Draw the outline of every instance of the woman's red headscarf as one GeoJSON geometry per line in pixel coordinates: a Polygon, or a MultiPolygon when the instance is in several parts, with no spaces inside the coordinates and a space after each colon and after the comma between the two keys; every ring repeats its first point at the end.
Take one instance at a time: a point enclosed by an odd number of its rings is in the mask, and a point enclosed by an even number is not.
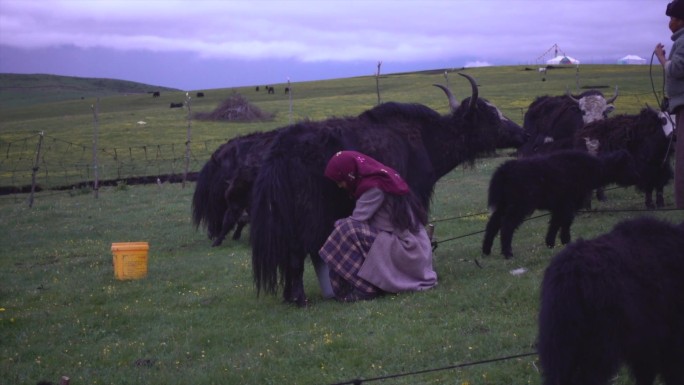
{"type": "Polygon", "coordinates": [[[397,195],[405,195],[410,191],[408,186],[399,174],[393,169],[364,154],[354,151],[340,151],[333,156],[328,163],[325,170],[324,175],[337,183],[342,182],[346,182],[346,188],[355,198],[359,198],[363,193],[374,187],[376,187],[387,193],[397,195]]]}

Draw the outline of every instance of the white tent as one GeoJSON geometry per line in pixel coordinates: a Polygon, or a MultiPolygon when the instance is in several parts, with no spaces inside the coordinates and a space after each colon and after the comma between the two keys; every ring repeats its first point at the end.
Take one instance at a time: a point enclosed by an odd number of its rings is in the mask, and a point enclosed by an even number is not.
{"type": "Polygon", "coordinates": [[[577,65],[581,63],[578,60],[566,55],[560,55],[546,61],[547,65],[577,65]]]}
{"type": "Polygon", "coordinates": [[[642,64],[646,64],[646,59],[644,59],[636,55],[628,55],[620,59],[616,62],[619,64],[638,64],[636,65],[642,64]]]}

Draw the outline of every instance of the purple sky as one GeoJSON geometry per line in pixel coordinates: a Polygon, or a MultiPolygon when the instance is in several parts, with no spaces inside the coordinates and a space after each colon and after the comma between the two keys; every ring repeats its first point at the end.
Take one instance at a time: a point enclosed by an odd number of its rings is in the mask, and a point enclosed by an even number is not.
{"type": "Polygon", "coordinates": [[[489,65],[539,65],[554,56],[553,46],[584,64],[611,63],[628,54],[637,55],[649,61],[656,42],[671,46],[668,18],[664,14],[667,0],[473,0],[246,0],[0,0],[0,73],[44,73],[73,76],[115,78],[189,90],[316,80],[375,74],[379,60],[383,62],[382,73],[489,65]]]}

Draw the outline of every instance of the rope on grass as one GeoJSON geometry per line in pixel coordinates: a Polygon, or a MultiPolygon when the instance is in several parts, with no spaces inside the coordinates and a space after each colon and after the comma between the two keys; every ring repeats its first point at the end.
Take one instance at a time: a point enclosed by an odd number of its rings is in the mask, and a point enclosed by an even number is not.
{"type": "MultiPolygon", "coordinates": [[[[635,212],[646,212],[651,213],[673,211],[684,211],[684,209],[671,208],[673,209],[660,209],[656,210],[648,209],[616,209],[594,210],[581,210],[577,213],[588,214],[595,213],[599,214],[608,213],[635,212]]],[[[480,230],[478,231],[449,238],[438,241],[432,241],[432,247],[433,251],[437,248],[439,244],[471,236],[480,234],[485,232],[485,230],[480,230]]],[[[483,215],[484,213],[478,214],[471,214],[463,216],[439,219],[432,221],[434,223],[458,219],[474,216],[483,215]]],[[[551,215],[549,213],[545,213],[532,217],[527,218],[523,221],[528,221],[551,215]]]]}
{"type": "Polygon", "coordinates": [[[428,369],[384,376],[366,379],[357,379],[331,384],[332,385],[358,385],[369,382],[381,381],[396,378],[422,374],[433,372],[450,370],[460,368],[479,365],[508,360],[530,356],[539,354],[536,352],[531,352],[483,360],[467,363],[459,364],[438,368],[428,369]]]}

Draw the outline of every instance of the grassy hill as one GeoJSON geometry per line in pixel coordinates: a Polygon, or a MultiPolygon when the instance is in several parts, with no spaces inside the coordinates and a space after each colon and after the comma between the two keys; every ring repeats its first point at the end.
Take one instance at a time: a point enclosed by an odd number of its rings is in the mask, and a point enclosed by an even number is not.
{"type": "Polygon", "coordinates": [[[137,94],[155,91],[179,91],[169,88],[122,80],[98,78],[87,78],[51,75],[45,74],[17,74],[1,73],[0,78],[0,107],[4,108],[8,107],[25,106],[49,102],[86,98],[101,97],[125,94],[137,94]]]}

